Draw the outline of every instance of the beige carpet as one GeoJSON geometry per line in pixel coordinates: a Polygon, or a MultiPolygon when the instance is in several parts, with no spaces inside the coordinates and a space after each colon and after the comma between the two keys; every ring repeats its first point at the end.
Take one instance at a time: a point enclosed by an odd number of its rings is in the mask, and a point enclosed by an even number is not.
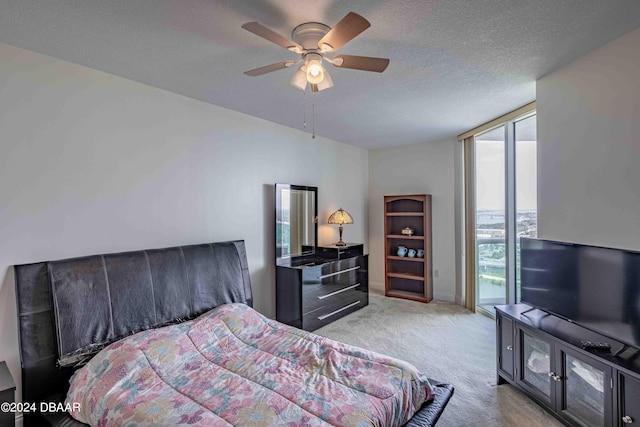
{"type": "Polygon", "coordinates": [[[560,426],[561,424],[540,407],[509,385],[496,386],[495,333],[495,322],[482,314],[474,314],[455,304],[434,301],[428,304],[370,294],[370,305],[316,331],[320,335],[402,359],[412,363],[431,378],[454,385],[455,393],[438,423],[438,427],[491,426],[560,426]]]}

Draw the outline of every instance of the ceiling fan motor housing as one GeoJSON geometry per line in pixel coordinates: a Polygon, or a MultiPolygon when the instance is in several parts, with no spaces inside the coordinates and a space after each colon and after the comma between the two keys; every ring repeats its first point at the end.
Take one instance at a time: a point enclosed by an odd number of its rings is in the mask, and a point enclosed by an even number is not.
{"type": "Polygon", "coordinates": [[[292,40],[303,47],[305,51],[314,52],[319,51],[318,42],[332,29],[328,26],[322,23],[311,22],[305,23],[298,26],[292,31],[292,40]]]}

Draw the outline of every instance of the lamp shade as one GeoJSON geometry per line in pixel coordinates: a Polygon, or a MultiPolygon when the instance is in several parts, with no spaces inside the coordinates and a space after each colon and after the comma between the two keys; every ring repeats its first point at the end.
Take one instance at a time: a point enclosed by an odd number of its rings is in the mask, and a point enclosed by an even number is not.
{"type": "Polygon", "coordinates": [[[340,209],[331,214],[328,220],[328,224],[353,224],[354,222],[353,217],[346,211],[341,208],[340,209]]]}
{"type": "Polygon", "coordinates": [[[316,90],[313,91],[320,91],[333,87],[333,82],[328,72],[325,70],[324,74],[324,78],[323,81],[317,84],[313,84],[312,87],[312,91],[315,87],[316,90]]]}
{"type": "Polygon", "coordinates": [[[304,65],[303,65],[295,72],[290,81],[290,84],[302,90],[305,90],[307,83],[306,70],[304,65]]]}

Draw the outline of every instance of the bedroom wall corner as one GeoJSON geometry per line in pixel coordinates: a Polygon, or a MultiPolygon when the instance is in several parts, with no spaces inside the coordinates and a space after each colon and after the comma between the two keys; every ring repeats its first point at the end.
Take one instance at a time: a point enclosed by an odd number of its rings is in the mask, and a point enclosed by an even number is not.
{"type": "Polygon", "coordinates": [[[388,195],[413,194],[432,194],[433,269],[438,271],[438,278],[434,273],[434,299],[454,302],[461,301],[456,260],[456,182],[455,173],[456,140],[447,140],[438,141],[387,149],[373,150],[369,152],[369,237],[370,259],[370,287],[378,292],[384,292],[384,211],[383,196],[388,195]]]}

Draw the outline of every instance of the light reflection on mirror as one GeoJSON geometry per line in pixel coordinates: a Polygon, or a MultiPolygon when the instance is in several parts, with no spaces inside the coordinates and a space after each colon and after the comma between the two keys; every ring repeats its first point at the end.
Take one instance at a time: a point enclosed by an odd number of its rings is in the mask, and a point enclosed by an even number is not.
{"type": "Polygon", "coordinates": [[[316,216],[317,209],[316,205],[317,191],[315,187],[310,187],[276,184],[276,258],[289,258],[314,253],[317,239],[316,216]]]}

